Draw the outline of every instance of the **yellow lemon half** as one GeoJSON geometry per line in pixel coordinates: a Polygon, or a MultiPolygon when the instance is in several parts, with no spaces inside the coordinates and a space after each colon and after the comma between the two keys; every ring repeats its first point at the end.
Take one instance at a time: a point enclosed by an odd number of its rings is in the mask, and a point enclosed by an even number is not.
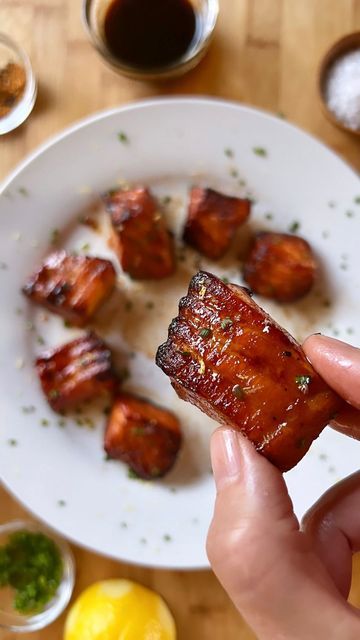
{"type": "Polygon", "coordinates": [[[64,640],[176,640],[176,631],[173,617],[163,599],[156,593],[132,581],[116,579],[98,582],[86,589],[77,599],[68,614],[65,625],[64,640]]]}

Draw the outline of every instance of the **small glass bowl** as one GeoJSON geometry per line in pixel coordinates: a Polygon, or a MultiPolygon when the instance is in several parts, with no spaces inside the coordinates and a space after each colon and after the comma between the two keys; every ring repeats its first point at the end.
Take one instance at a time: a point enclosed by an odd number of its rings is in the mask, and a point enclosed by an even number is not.
{"type": "Polygon", "coordinates": [[[190,0],[198,17],[198,26],[193,40],[189,48],[184,55],[173,63],[163,67],[149,68],[145,69],[129,65],[113,56],[107,47],[104,37],[104,24],[106,13],[113,0],[83,0],[83,17],[86,29],[92,43],[107,63],[122,75],[141,80],[165,80],[182,75],[196,66],[204,56],[209,46],[215,27],[219,11],[219,0],[190,0]]]}
{"type": "Polygon", "coordinates": [[[0,71],[5,68],[8,63],[15,63],[23,67],[25,71],[25,87],[21,96],[7,114],[0,118],[0,135],[8,133],[16,128],[25,121],[31,112],[35,103],[37,92],[37,87],[36,82],[29,58],[24,50],[17,45],[11,38],[4,34],[0,33],[0,71]]]}
{"type": "Polygon", "coordinates": [[[360,31],[350,33],[336,41],[325,54],[320,64],[318,75],[318,90],[323,112],[327,119],[334,125],[346,132],[356,136],[360,136],[360,129],[353,129],[348,126],[331,111],[327,103],[326,94],[328,75],[335,62],[343,56],[352,51],[360,50],[360,31]]]}
{"type": "Polygon", "coordinates": [[[68,545],[43,526],[31,522],[13,521],[0,526],[0,546],[4,545],[11,534],[21,530],[44,534],[54,541],[60,552],[63,563],[63,577],[56,594],[52,600],[47,603],[44,610],[33,615],[26,615],[16,612],[12,605],[14,591],[8,587],[0,588],[1,599],[0,602],[0,634],[2,629],[9,631],[20,633],[30,632],[44,628],[55,620],[63,611],[69,602],[73,591],[75,575],[75,565],[73,556],[68,545]]]}

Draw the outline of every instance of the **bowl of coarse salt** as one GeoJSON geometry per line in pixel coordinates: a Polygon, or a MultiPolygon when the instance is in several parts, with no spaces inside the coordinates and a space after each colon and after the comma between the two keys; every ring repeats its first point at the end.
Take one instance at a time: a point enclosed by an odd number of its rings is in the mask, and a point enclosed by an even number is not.
{"type": "Polygon", "coordinates": [[[331,122],[342,129],[353,134],[360,136],[360,32],[354,32],[340,39],[331,47],[322,60],[319,71],[318,86],[324,113],[331,122]]]}

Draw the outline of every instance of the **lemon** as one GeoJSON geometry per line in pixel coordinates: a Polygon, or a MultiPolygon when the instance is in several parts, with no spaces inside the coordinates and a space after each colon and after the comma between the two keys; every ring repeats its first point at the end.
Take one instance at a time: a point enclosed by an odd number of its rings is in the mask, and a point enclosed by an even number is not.
{"type": "Polygon", "coordinates": [[[69,611],[65,625],[64,640],[175,640],[177,635],[173,618],[167,606],[161,597],[153,591],[129,580],[116,579],[98,582],[86,589],[77,599],[69,611]]]}

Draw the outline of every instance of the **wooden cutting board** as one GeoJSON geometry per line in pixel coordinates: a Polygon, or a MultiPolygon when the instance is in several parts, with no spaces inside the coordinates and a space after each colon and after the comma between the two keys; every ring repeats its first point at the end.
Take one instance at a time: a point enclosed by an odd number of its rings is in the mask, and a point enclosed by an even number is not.
{"type": "MultiPolygon", "coordinates": [[[[180,94],[212,95],[239,101],[277,112],[319,137],[360,171],[359,141],[334,128],[323,118],[316,90],[316,73],[321,56],[332,42],[347,32],[360,29],[360,0],[220,0],[221,10],[215,39],[207,56],[200,66],[184,77],[161,85],[122,78],[106,67],[88,42],[81,21],[81,0],[0,0],[0,30],[11,35],[26,47],[31,57],[39,83],[39,95],[35,109],[28,122],[18,130],[0,139],[0,180],[30,151],[48,137],[74,121],[95,111],[155,95],[180,94]]],[[[254,636],[237,613],[226,595],[210,572],[170,572],[141,569],[102,558],[94,554],[75,548],[77,564],[76,594],[93,581],[111,577],[129,577],[154,588],[164,595],[175,615],[180,640],[254,640],[254,636]]],[[[24,515],[24,511],[4,490],[0,489],[0,522],[24,515]]],[[[62,640],[63,618],[42,632],[21,636],[25,640],[62,640]]],[[[360,604],[360,561],[355,560],[352,600],[360,604]]],[[[0,639],[16,638],[0,633],[0,639]]]]}

